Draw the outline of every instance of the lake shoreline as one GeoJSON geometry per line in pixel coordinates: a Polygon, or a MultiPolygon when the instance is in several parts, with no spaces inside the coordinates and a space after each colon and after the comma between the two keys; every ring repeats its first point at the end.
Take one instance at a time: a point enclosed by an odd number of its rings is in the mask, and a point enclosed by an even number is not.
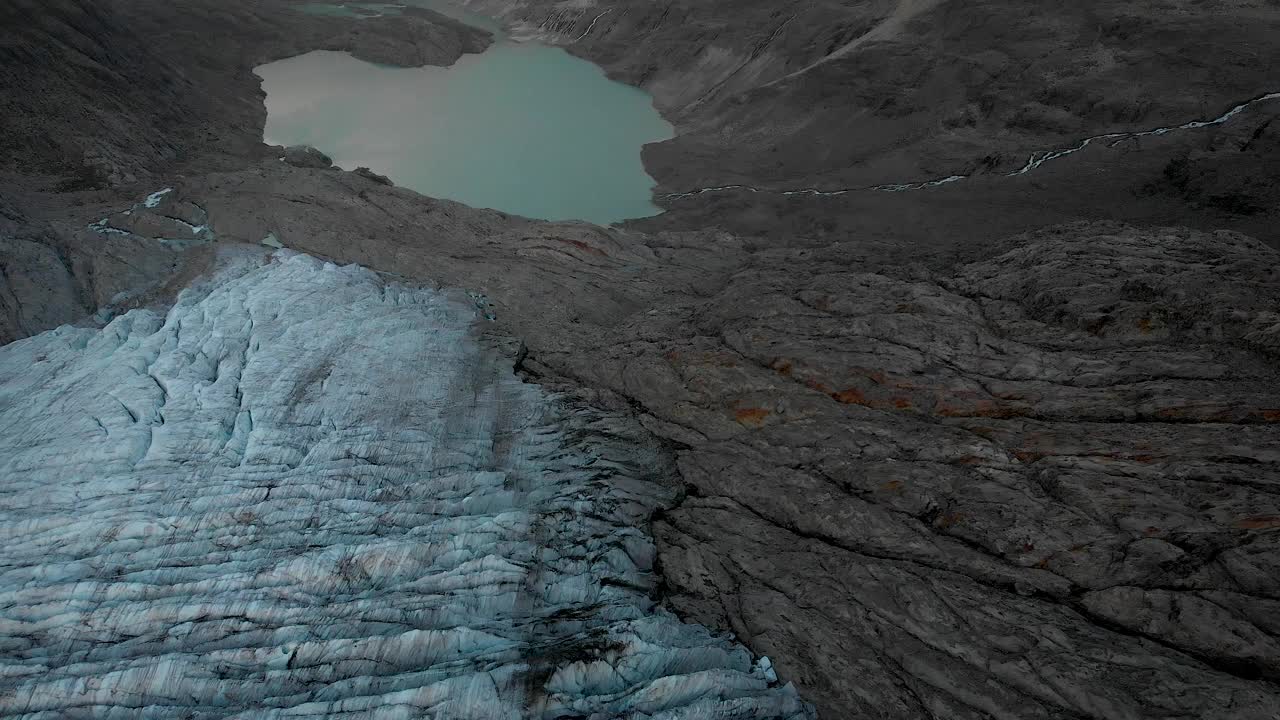
{"type": "Polygon", "coordinates": [[[607,225],[663,212],[652,200],[656,182],[643,165],[642,146],[674,137],[674,130],[655,110],[651,98],[641,90],[609,80],[601,68],[558,47],[499,37],[482,53],[463,56],[449,67],[398,68],[363,62],[347,54],[318,51],[256,67],[254,71],[262,80],[268,114],[263,133],[266,144],[315,146],[343,168],[367,167],[419,193],[546,220],[581,220],[607,225]]]}

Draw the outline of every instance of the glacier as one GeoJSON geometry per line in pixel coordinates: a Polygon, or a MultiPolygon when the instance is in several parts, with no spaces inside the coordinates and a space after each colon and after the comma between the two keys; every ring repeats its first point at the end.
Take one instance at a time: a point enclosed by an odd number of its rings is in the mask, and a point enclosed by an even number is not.
{"type": "Polygon", "coordinates": [[[726,636],[681,620],[661,605],[649,519],[678,493],[665,476],[669,461],[626,416],[521,380],[514,371],[515,351],[464,293],[408,286],[358,266],[342,267],[287,250],[221,246],[217,270],[181,292],[167,312],[136,308],[100,328],[64,326],[0,349],[0,716],[30,718],[604,718],[795,720],[814,717],[792,686],[778,683],[772,666],[726,636]]]}

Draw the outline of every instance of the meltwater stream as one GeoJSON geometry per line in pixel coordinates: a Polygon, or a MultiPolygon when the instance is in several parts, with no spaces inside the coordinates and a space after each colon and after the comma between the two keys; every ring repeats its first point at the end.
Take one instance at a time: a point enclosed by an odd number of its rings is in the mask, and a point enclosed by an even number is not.
{"type": "MultiPolygon", "coordinates": [[[[1164,135],[1181,131],[1195,130],[1227,123],[1255,105],[1280,99],[1280,92],[1270,92],[1236,104],[1220,116],[1211,119],[1187,121],[1178,125],[1138,131],[1119,131],[1087,137],[1070,146],[1032,152],[1024,165],[1015,171],[1006,173],[1004,177],[1017,177],[1037,170],[1045,164],[1082,151],[1094,144],[1104,143],[1111,148],[1127,140],[1164,135]]],[[[954,174],[928,180],[831,189],[809,187],[782,189],[772,189],[740,184],[704,187],[693,190],[664,195],[665,200],[680,200],[710,193],[739,192],[775,194],[786,196],[804,195],[822,197],[834,197],[856,192],[904,192],[929,189],[967,180],[975,176],[954,174]]]]}
{"type": "Polygon", "coordinates": [[[268,113],[264,139],[273,145],[309,144],[325,152],[342,168],[369,167],[401,185],[427,195],[536,218],[556,220],[580,219],[605,224],[661,212],[652,201],[653,179],[647,174],[639,156],[643,144],[672,138],[672,128],[656,111],[647,93],[607,79],[601,69],[558,48],[500,37],[485,53],[464,56],[451,67],[394,68],[363,62],[344,53],[317,52],[260,66],[268,113]]]}

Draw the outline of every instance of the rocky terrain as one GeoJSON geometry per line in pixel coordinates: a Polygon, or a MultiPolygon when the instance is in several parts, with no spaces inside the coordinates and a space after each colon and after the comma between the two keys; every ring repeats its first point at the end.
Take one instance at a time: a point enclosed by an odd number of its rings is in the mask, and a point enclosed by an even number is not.
{"type": "MultiPolygon", "coordinates": [[[[240,244],[279,246],[388,274],[411,295],[419,285],[470,290],[497,349],[458,362],[490,368],[495,387],[544,407],[545,422],[570,434],[564,453],[581,452],[574,417],[607,417],[609,457],[631,460],[648,497],[606,532],[641,538],[650,510],[655,572],[616,591],[649,618],[673,611],[742,678],[791,681],[822,718],[1275,718],[1280,702],[1280,509],[1278,505],[1280,272],[1272,224],[1277,106],[1259,101],[1224,124],[1094,146],[1013,177],[1034,150],[1073,146],[1086,136],[1207,120],[1266,92],[1275,8],[1244,2],[1045,5],[1013,10],[1005,3],[669,3],[653,6],[477,0],[471,4],[599,61],[616,76],[649,88],[682,135],[646,154],[665,190],[743,183],[757,188],[844,187],[977,174],[968,180],[910,192],[865,191],[832,197],[732,190],[670,200],[666,216],[618,228],[540,222],[421,197],[367,173],[337,171],[313,152],[237,148],[222,136],[178,146],[193,159],[175,170],[158,160],[146,181],[60,189],[57,169],[7,177],[0,212],[7,340],[71,321],[107,329],[65,329],[8,346],[5,378],[60,377],[22,353],[49,346],[82,364],[95,343],[124,343],[126,324],[148,318],[136,338],[186,338],[185,322],[157,318],[240,244]],[[733,633],[765,666],[697,627],[733,633]],[[505,362],[541,390],[501,381],[505,362]]],[[[58,655],[15,624],[3,697],[63,697],[79,671],[87,694],[149,641],[68,637],[58,655]],[[34,662],[61,669],[48,680],[25,679],[34,662]]],[[[8,593],[55,592],[60,580],[30,576],[40,561],[37,527],[19,524],[2,564],[8,593]]],[[[261,634],[280,618],[262,617],[228,646],[250,653],[301,639],[261,634]]],[[[26,386],[15,384],[0,407],[11,428],[32,426],[26,386]]],[[[237,702],[277,697],[291,676],[235,668],[264,692],[237,702]]],[[[498,659],[504,668],[560,662],[533,643],[498,659]]],[[[25,481],[4,487],[5,498],[62,514],[25,481]]],[[[154,422],[115,413],[106,430],[154,434],[154,422]]],[[[327,385],[282,406],[267,389],[246,394],[281,409],[340,391],[327,385]]],[[[121,612],[96,595],[74,614],[87,622],[121,612]]],[[[97,433],[88,415],[56,433],[62,443],[97,433]]],[[[409,396],[395,407],[435,408],[419,388],[386,378],[409,396]]],[[[372,381],[345,418],[377,403],[386,383],[372,381]]],[[[404,689],[400,654],[390,652],[384,688],[404,689]]],[[[282,389],[321,357],[303,345],[282,389]]],[[[204,67],[236,79],[243,65],[212,54],[204,67]]],[[[576,494],[605,499],[630,469],[576,494]]],[[[256,495],[233,507],[260,515],[283,511],[256,495]]],[[[199,352],[164,346],[186,365],[205,367],[199,352]]],[[[320,593],[353,594],[324,569],[320,593]]],[[[360,641],[386,643],[400,629],[379,626],[360,641]]],[[[210,619],[200,631],[229,639],[232,625],[210,619]]],[[[114,537],[80,553],[110,559],[114,537]]],[[[356,531],[333,527],[334,554],[356,531]]],[[[93,384],[64,389],[65,398],[93,396],[93,384]]],[[[603,656],[589,646],[573,657],[590,666],[603,656]]],[[[344,521],[357,525],[375,509],[352,508],[344,521]]],[[[370,683],[368,670],[350,665],[350,682],[370,683]]],[[[141,559],[136,572],[179,572],[141,559]]],[[[228,534],[270,548],[270,536],[228,534]]],[[[537,606],[540,587],[513,593],[537,606]]],[[[147,381],[123,368],[116,384],[147,381]]],[[[379,373],[413,354],[372,363],[379,373]]],[[[434,673],[433,658],[403,660],[434,673]]],[[[309,490],[321,502],[355,499],[309,490]]],[[[582,705],[557,717],[591,717],[582,705]]],[[[242,76],[217,92],[242,92],[242,76]]]]}

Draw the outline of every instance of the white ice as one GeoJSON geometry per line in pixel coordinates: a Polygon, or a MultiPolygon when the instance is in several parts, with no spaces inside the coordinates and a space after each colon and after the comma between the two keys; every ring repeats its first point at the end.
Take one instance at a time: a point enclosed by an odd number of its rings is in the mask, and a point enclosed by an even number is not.
{"type": "Polygon", "coordinates": [[[656,455],[619,437],[626,421],[570,404],[520,380],[467,297],[392,284],[359,267],[339,267],[284,250],[269,257],[244,251],[212,282],[183,292],[167,316],[134,309],[99,330],[65,327],[0,348],[0,716],[30,718],[589,718],[811,718],[809,708],[741,645],[675,618],[652,601],[654,546],[643,528],[671,492],[651,477],[656,455]]]}
{"type": "Polygon", "coordinates": [[[143,204],[146,208],[153,209],[159,206],[164,196],[172,192],[174,188],[165,188],[151,194],[145,199],[143,204]]]}

